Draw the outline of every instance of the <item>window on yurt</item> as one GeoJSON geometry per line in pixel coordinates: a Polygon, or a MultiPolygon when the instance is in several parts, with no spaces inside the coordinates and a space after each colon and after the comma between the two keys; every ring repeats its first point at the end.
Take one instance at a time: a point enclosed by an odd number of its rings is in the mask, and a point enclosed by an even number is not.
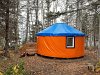
{"type": "Polygon", "coordinates": [[[73,48],[74,46],[74,37],[67,37],[67,47],[69,48],[73,48]]]}

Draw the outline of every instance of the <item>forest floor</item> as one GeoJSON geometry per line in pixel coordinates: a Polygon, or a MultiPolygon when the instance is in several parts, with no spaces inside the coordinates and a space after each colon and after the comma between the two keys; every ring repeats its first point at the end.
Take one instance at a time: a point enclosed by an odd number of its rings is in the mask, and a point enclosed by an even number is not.
{"type": "Polygon", "coordinates": [[[90,62],[95,62],[96,58],[96,56],[95,58],[96,54],[95,51],[91,50],[87,50],[85,51],[86,55],[84,57],[75,59],[62,59],[52,58],[48,58],[36,55],[32,56],[24,56],[26,57],[19,58],[19,53],[15,53],[12,51],[10,51],[10,56],[12,56],[8,59],[5,58],[0,56],[0,71],[5,71],[9,65],[16,64],[21,60],[25,62],[25,70],[27,71],[28,75],[100,75],[100,73],[96,73],[88,70],[87,64],[90,62]]]}

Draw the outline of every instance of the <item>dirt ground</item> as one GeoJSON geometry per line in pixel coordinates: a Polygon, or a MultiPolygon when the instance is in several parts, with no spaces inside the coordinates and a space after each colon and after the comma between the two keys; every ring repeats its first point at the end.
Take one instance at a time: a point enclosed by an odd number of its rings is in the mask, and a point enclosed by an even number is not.
{"type": "Polygon", "coordinates": [[[28,56],[20,58],[19,59],[19,54],[11,53],[11,58],[9,59],[4,58],[6,59],[3,58],[5,57],[0,57],[0,71],[4,71],[9,65],[18,63],[21,59],[22,60],[25,62],[25,68],[28,74],[29,75],[100,75],[100,73],[95,73],[88,70],[87,64],[90,62],[95,62],[96,60],[95,55],[95,51],[92,51],[86,50],[86,55],[84,57],[75,59],[65,59],[49,58],[37,55],[32,56],[28,56]]]}

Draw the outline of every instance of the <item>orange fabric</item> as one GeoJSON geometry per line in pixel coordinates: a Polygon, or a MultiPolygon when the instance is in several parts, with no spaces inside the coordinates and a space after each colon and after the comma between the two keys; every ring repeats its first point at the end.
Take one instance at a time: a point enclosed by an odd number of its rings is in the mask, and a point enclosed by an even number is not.
{"type": "Polygon", "coordinates": [[[38,39],[37,50],[37,54],[38,54],[51,57],[67,58],[72,58],[84,56],[84,37],[75,37],[75,48],[67,48],[66,45],[66,37],[64,36],[38,36],[37,39],[38,39]]]}

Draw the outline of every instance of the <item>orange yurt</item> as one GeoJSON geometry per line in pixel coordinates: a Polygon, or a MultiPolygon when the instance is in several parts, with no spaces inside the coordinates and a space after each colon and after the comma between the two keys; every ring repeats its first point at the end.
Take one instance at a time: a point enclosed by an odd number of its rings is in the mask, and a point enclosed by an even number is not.
{"type": "Polygon", "coordinates": [[[37,33],[37,54],[50,57],[65,58],[75,58],[79,57],[84,56],[84,48],[85,34],[71,26],[67,25],[69,24],[63,23],[56,23],[52,25],[51,26],[37,33]]]}

